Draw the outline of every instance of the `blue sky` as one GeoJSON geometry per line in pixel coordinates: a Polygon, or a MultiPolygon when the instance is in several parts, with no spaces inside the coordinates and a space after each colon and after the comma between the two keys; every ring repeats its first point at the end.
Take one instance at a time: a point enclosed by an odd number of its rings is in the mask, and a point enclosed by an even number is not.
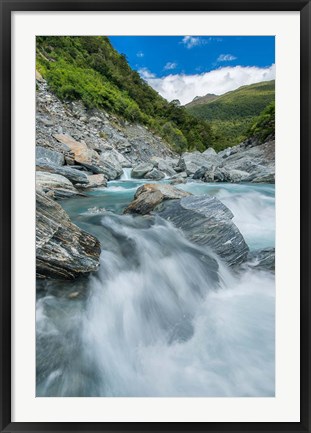
{"type": "Polygon", "coordinates": [[[274,37],[265,36],[118,36],[108,37],[118,52],[125,54],[132,68],[138,71],[143,78],[163,96],[169,100],[180,99],[182,103],[188,102],[196,96],[202,96],[207,93],[221,94],[245,84],[249,84],[274,78],[275,48],[274,37]]]}

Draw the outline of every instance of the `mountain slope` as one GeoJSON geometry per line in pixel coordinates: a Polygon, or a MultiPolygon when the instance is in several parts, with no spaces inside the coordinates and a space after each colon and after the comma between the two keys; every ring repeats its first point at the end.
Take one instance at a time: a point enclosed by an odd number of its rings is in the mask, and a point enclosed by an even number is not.
{"type": "Polygon", "coordinates": [[[235,145],[246,139],[249,133],[249,129],[260,114],[275,98],[275,81],[269,81],[241,87],[234,91],[229,92],[212,100],[208,99],[203,103],[199,100],[206,97],[199,98],[186,106],[188,112],[199,118],[210,122],[215,136],[215,147],[220,148],[225,148],[229,146],[235,145]]]}
{"type": "Polygon", "coordinates": [[[199,105],[203,105],[212,101],[220,97],[218,96],[220,95],[212,94],[206,94],[206,95],[201,97],[197,96],[191,102],[187,104],[185,104],[185,107],[189,108],[192,107],[199,105]]]}
{"type": "Polygon", "coordinates": [[[204,120],[194,117],[183,107],[179,107],[173,103],[169,103],[156,92],[141,78],[137,72],[132,70],[128,64],[125,56],[114,50],[107,37],[94,37],[89,36],[61,37],[57,36],[45,37],[40,36],[36,41],[36,65],[38,70],[47,81],[52,91],[61,99],[66,101],[75,100],[81,100],[89,109],[96,108],[102,108],[116,115],[133,123],[141,123],[160,135],[178,152],[197,149],[202,151],[213,145],[213,138],[210,126],[204,120]]]}

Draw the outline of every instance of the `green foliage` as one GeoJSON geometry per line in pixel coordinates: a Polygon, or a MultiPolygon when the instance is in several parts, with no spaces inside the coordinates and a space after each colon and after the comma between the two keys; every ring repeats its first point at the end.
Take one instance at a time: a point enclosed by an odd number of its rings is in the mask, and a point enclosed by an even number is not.
{"type": "Polygon", "coordinates": [[[168,122],[163,125],[162,130],[163,136],[168,142],[172,143],[174,148],[177,152],[181,153],[187,149],[187,141],[185,137],[181,131],[175,127],[173,123],[172,122],[168,122]]]}
{"type": "Polygon", "coordinates": [[[50,36],[46,37],[37,37],[37,54],[36,61],[38,70],[47,80],[52,90],[63,100],[70,100],[81,99],[88,108],[102,108],[130,121],[142,123],[148,126],[167,140],[173,148],[180,152],[186,150],[198,149],[203,150],[214,145],[211,126],[203,120],[196,118],[183,107],[178,106],[178,100],[169,103],[154,90],[141,78],[137,72],[132,70],[128,64],[125,55],[118,53],[111,45],[107,37],[80,36],[70,37],[50,36]]]}
{"type": "Polygon", "coordinates": [[[251,136],[256,136],[262,143],[271,134],[275,133],[275,102],[272,102],[265,108],[252,125],[247,133],[251,136]]]}
{"type": "Polygon", "coordinates": [[[269,81],[242,87],[236,90],[214,98],[200,98],[194,101],[187,106],[188,111],[195,116],[210,122],[214,135],[214,148],[221,149],[235,145],[244,140],[248,137],[249,131],[256,118],[268,104],[274,101],[275,95],[275,81],[269,81]],[[203,104],[200,99],[204,100],[203,104]]]}

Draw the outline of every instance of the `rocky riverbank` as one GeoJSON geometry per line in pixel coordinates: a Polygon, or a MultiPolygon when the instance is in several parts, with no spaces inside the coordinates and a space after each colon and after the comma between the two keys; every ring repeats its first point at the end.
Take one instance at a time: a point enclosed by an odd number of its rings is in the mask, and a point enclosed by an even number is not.
{"type": "MultiPolygon", "coordinates": [[[[217,154],[212,147],[203,152],[187,152],[180,155],[174,153],[162,139],[143,126],[129,123],[98,109],[87,110],[81,102],[62,102],[49,90],[46,83],[37,72],[36,161],[37,213],[37,273],[39,277],[69,278],[95,271],[99,265],[99,242],[93,237],[85,233],[71,223],[69,217],[61,207],[53,201],[76,196],[83,196],[88,189],[107,186],[107,181],[118,179],[124,172],[124,168],[131,169],[132,178],[158,181],[168,177],[172,184],[184,183],[191,179],[203,182],[255,182],[274,183],[275,169],[274,136],[262,144],[252,139],[217,154]]],[[[126,213],[146,214],[153,212],[170,221],[183,232],[188,239],[201,245],[207,245],[230,265],[242,263],[247,258],[248,248],[240,232],[232,222],[233,215],[220,201],[210,196],[192,197],[187,193],[167,185],[146,185],[137,191],[134,202],[127,207],[126,213]]],[[[268,261],[271,267],[270,253],[268,261]]]]}

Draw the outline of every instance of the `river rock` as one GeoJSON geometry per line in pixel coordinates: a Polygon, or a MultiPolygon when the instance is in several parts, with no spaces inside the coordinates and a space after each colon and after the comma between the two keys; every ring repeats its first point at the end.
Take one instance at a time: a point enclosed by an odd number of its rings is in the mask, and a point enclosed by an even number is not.
{"type": "Polygon", "coordinates": [[[264,171],[264,169],[261,174],[259,176],[251,177],[249,179],[251,182],[256,183],[275,183],[275,173],[273,170],[269,171],[268,169],[266,174],[264,171]]]}
{"type": "Polygon", "coordinates": [[[220,201],[216,198],[209,195],[193,196],[192,195],[178,200],[172,200],[161,203],[154,208],[154,211],[163,218],[170,221],[178,228],[182,230],[187,239],[199,245],[205,245],[209,247],[230,266],[236,265],[242,263],[247,257],[249,249],[242,235],[236,226],[232,221],[233,215],[231,211],[220,201]]]}
{"type": "Polygon", "coordinates": [[[245,171],[232,169],[233,170],[227,170],[227,181],[233,183],[238,183],[242,181],[248,180],[249,176],[249,173],[245,171]]]}
{"type": "Polygon", "coordinates": [[[173,168],[174,160],[168,159],[169,160],[160,159],[158,163],[158,169],[165,174],[170,177],[174,176],[176,173],[175,169],[173,168]]]}
{"type": "Polygon", "coordinates": [[[58,174],[65,177],[70,180],[73,184],[88,184],[89,180],[86,174],[78,170],[65,166],[61,167],[56,165],[44,162],[37,162],[36,167],[37,171],[49,172],[54,174],[58,174]]]}
{"type": "Polygon", "coordinates": [[[89,183],[85,186],[88,188],[92,188],[101,187],[103,186],[106,187],[107,185],[107,180],[103,174],[97,174],[93,175],[87,175],[89,183]]]}
{"type": "Polygon", "coordinates": [[[203,167],[208,170],[212,170],[221,165],[222,159],[216,155],[213,155],[208,152],[208,154],[201,153],[197,151],[189,153],[189,152],[184,153],[180,158],[179,163],[179,167],[182,171],[186,171],[187,175],[192,175],[198,170],[203,167]]]}
{"type": "Polygon", "coordinates": [[[185,172],[178,172],[180,173],[176,173],[174,176],[173,175],[171,179],[178,179],[182,178],[186,179],[187,177],[187,173],[185,172]]]}
{"type": "Polygon", "coordinates": [[[36,188],[41,189],[45,192],[52,192],[55,198],[68,198],[79,194],[79,193],[70,181],[66,177],[56,174],[54,174],[47,172],[36,171],[36,188]]]}
{"type": "Polygon", "coordinates": [[[247,265],[250,267],[262,270],[274,271],[275,269],[275,248],[271,247],[272,248],[268,248],[251,251],[248,255],[247,260],[247,265]]]}
{"type": "Polygon", "coordinates": [[[154,168],[149,172],[144,175],[145,180],[146,179],[156,180],[160,180],[164,178],[165,178],[165,174],[158,170],[159,169],[154,168]]]}
{"type": "Polygon", "coordinates": [[[114,167],[118,173],[119,177],[123,172],[122,167],[130,167],[131,165],[130,161],[124,157],[121,153],[114,149],[109,149],[111,150],[106,150],[101,153],[100,158],[103,161],[107,162],[114,167]]]}
{"type": "Polygon", "coordinates": [[[181,184],[185,184],[186,183],[186,179],[182,177],[174,177],[176,178],[172,178],[170,182],[171,185],[181,184]]]}
{"type": "Polygon", "coordinates": [[[170,185],[158,184],[145,184],[137,189],[134,199],[125,210],[124,213],[131,213],[144,215],[149,213],[160,203],[165,200],[179,199],[186,196],[190,195],[190,193],[180,190],[170,185]]]}
{"type": "Polygon", "coordinates": [[[36,146],[36,164],[44,163],[51,164],[59,166],[63,166],[65,162],[64,156],[62,153],[46,148],[40,146],[36,146]]]}
{"type": "Polygon", "coordinates": [[[133,168],[131,172],[131,177],[134,178],[143,178],[145,174],[152,171],[153,169],[153,165],[149,163],[142,163],[140,164],[139,164],[134,167],[133,168]]]}
{"type": "Polygon", "coordinates": [[[58,203],[48,197],[43,192],[37,191],[36,196],[36,273],[38,278],[73,279],[81,275],[96,271],[99,267],[100,245],[99,241],[93,236],[82,230],[72,223],[68,215],[58,203]]]}

